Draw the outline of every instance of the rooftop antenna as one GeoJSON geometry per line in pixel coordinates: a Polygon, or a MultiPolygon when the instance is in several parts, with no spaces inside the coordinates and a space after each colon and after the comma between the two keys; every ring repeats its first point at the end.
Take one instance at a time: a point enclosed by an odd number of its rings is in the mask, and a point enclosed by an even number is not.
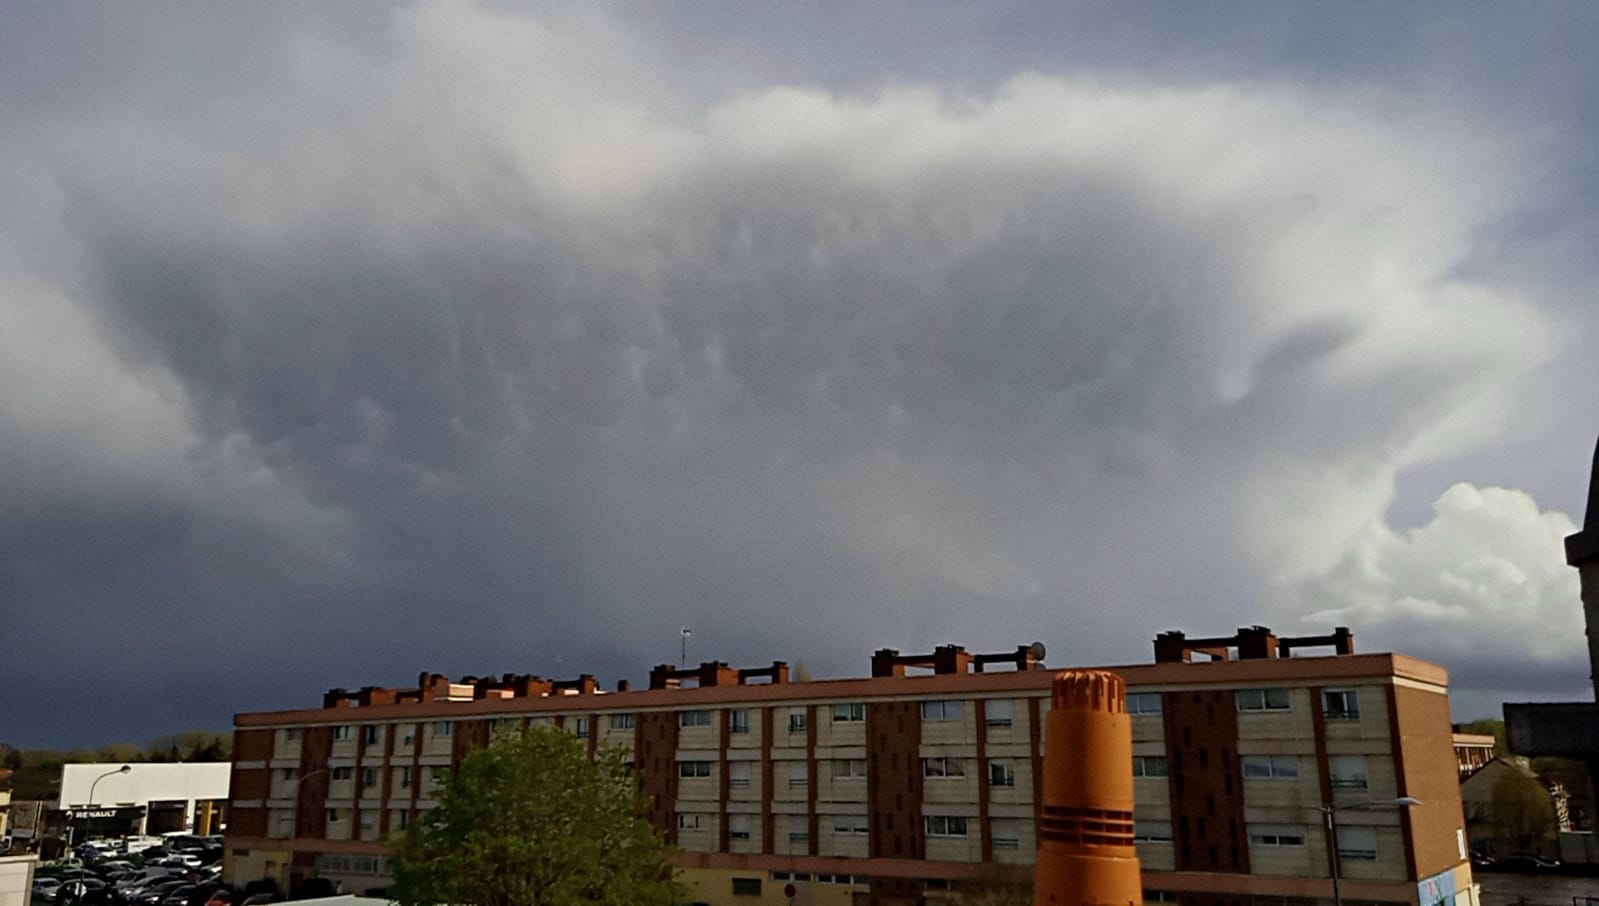
{"type": "Polygon", "coordinates": [[[691,627],[685,625],[681,629],[681,648],[680,669],[686,669],[687,661],[687,643],[692,631],[691,627]]]}

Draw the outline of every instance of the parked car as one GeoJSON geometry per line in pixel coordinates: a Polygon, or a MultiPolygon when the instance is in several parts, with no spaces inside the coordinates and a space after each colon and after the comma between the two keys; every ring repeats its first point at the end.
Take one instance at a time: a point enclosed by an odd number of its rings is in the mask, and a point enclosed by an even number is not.
{"type": "Polygon", "coordinates": [[[91,891],[107,888],[106,882],[91,876],[86,876],[79,878],[74,878],[59,885],[52,894],[53,900],[56,904],[76,903],[85,900],[86,895],[91,891]]]}

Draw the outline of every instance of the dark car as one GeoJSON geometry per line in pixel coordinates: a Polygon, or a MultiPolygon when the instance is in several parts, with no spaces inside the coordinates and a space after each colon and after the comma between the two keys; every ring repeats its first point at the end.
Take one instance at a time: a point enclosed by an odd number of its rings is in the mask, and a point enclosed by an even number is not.
{"type": "Polygon", "coordinates": [[[1499,860],[1496,868],[1503,871],[1521,873],[1546,873],[1559,870],[1561,862],[1536,855],[1523,854],[1506,858],[1499,860]]]}
{"type": "Polygon", "coordinates": [[[85,876],[81,878],[75,877],[62,883],[53,895],[54,902],[58,904],[73,904],[81,902],[86,902],[90,893],[97,890],[103,890],[107,887],[106,883],[98,878],[90,876],[85,876]]]}
{"type": "Polygon", "coordinates": [[[191,894],[197,886],[193,884],[185,884],[174,888],[168,892],[158,902],[158,906],[186,906],[191,894]]]}

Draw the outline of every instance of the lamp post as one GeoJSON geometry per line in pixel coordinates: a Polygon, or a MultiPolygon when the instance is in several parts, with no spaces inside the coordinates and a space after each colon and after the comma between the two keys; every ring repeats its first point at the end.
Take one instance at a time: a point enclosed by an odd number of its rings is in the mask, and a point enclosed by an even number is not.
{"type": "Polygon", "coordinates": [[[1364,802],[1341,806],[1325,803],[1318,806],[1324,815],[1332,883],[1334,906],[1342,906],[1340,884],[1340,858],[1337,831],[1336,813],[1344,811],[1391,807],[1399,808],[1421,805],[1421,800],[1410,796],[1401,796],[1392,800],[1364,802]]]}
{"type": "MultiPolygon", "coordinates": [[[[88,797],[87,810],[92,811],[96,804],[95,792],[99,782],[107,777],[131,772],[131,765],[123,764],[118,768],[104,773],[95,778],[91,783],[88,797]]],[[[80,871],[75,899],[81,901],[86,893],[84,885],[86,874],[86,862],[80,854],[80,871]]],[[[92,817],[85,819],[92,822],[92,817]]]]}
{"type": "MultiPolygon", "coordinates": [[[[299,796],[301,789],[301,784],[305,779],[318,775],[328,775],[330,771],[326,768],[320,768],[296,776],[293,780],[293,795],[290,797],[292,801],[290,837],[297,835],[299,823],[298,818],[300,809],[299,796]]],[[[289,863],[287,860],[283,865],[280,883],[284,894],[288,894],[289,870],[289,863]]]]}

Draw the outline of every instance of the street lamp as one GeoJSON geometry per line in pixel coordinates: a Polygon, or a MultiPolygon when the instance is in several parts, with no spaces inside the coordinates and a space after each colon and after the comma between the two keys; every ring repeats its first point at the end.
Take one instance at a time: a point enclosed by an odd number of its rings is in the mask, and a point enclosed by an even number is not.
{"type": "Polygon", "coordinates": [[[1421,800],[1410,796],[1402,796],[1391,800],[1363,802],[1340,806],[1324,803],[1318,806],[1324,816],[1328,843],[1334,906],[1342,906],[1340,886],[1340,858],[1337,831],[1336,813],[1344,811],[1391,807],[1398,808],[1422,805],[1421,800]]]}
{"type": "MultiPolygon", "coordinates": [[[[99,782],[107,777],[131,772],[131,765],[123,764],[118,768],[101,774],[92,781],[88,797],[87,810],[92,812],[96,804],[95,791],[99,782]]],[[[86,893],[84,885],[86,873],[86,863],[80,854],[80,872],[76,899],[81,901],[86,893]]],[[[92,815],[85,820],[92,821],[92,815]]]]}

